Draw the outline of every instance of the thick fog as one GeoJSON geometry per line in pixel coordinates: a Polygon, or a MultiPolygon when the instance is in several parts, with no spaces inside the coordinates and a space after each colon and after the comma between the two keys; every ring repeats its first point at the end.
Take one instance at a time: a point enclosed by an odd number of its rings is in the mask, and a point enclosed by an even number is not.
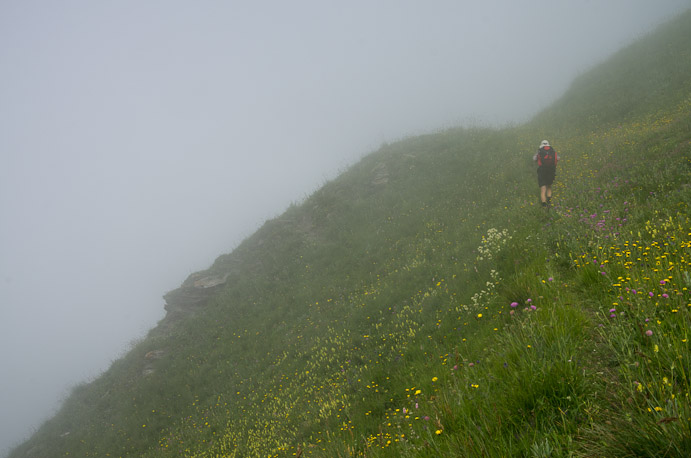
{"type": "Polygon", "coordinates": [[[275,216],[383,142],[458,125],[501,125],[524,121],[560,96],[573,78],[690,5],[688,0],[401,1],[248,1],[124,0],[101,2],[84,0],[0,1],[0,454],[24,439],[57,409],[71,386],[95,377],[164,316],[162,294],[177,287],[190,273],[207,268],[218,255],[230,251],[268,219],[275,216]]]}

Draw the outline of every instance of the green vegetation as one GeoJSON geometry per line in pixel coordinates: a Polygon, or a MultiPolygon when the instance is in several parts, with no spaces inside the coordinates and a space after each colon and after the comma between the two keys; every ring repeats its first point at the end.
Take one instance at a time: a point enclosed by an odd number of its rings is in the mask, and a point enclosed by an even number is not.
{"type": "Polygon", "coordinates": [[[98,379],[76,388],[59,412],[10,456],[147,457],[398,457],[483,456],[496,457],[687,456],[691,446],[691,223],[689,212],[691,193],[691,11],[579,78],[563,98],[526,125],[505,129],[453,129],[384,146],[244,241],[233,253],[220,257],[204,275],[228,275],[226,283],[195,313],[168,318],[98,379]],[[549,138],[561,156],[552,210],[539,208],[533,154],[542,138],[549,138]]]}

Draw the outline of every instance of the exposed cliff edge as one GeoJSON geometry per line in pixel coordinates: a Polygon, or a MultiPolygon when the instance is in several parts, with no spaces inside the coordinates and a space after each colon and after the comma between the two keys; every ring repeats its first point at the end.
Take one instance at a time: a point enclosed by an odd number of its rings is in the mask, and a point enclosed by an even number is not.
{"type": "Polygon", "coordinates": [[[209,275],[207,270],[190,275],[183,283],[180,287],[167,293],[163,297],[166,302],[164,307],[168,314],[166,318],[172,315],[184,314],[196,311],[205,305],[210,298],[223,287],[231,273],[209,275]]]}

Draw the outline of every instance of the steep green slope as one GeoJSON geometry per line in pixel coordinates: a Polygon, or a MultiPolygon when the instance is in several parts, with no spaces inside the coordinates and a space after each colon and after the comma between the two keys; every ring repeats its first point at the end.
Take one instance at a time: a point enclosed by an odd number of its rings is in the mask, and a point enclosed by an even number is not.
{"type": "Polygon", "coordinates": [[[265,456],[684,456],[691,447],[691,365],[687,343],[691,312],[691,224],[689,220],[691,136],[691,64],[691,11],[579,78],[559,102],[526,125],[511,129],[454,129],[386,145],[262,228],[235,249],[167,295],[169,314],[154,331],[99,378],[75,389],[60,411],[10,457],[105,456],[179,457],[265,456]],[[555,207],[548,212],[538,207],[532,153],[546,136],[562,155],[555,191],[555,207]]]}
{"type": "Polygon", "coordinates": [[[691,89],[691,80],[688,76],[691,68],[688,44],[691,40],[691,28],[681,19],[664,25],[654,33],[622,50],[612,57],[607,62],[576,78],[568,92],[550,107],[533,120],[543,126],[573,134],[578,133],[573,129],[590,129],[621,124],[659,111],[666,112],[686,97],[691,89]]]}

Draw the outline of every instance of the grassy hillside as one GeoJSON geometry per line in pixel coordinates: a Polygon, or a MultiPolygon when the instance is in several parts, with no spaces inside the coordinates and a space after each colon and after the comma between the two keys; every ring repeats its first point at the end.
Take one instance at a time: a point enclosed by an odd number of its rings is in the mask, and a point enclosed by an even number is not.
{"type": "Polygon", "coordinates": [[[529,123],[512,129],[454,129],[386,145],[256,232],[233,251],[168,295],[169,314],[149,335],[99,378],[75,389],[60,411],[10,457],[276,457],[603,456],[686,456],[691,447],[691,335],[691,181],[691,11],[576,80],[564,97],[529,123]],[[549,138],[561,156],[552,210],[539,208],[533,154],[542,138],[549,138]]]}

